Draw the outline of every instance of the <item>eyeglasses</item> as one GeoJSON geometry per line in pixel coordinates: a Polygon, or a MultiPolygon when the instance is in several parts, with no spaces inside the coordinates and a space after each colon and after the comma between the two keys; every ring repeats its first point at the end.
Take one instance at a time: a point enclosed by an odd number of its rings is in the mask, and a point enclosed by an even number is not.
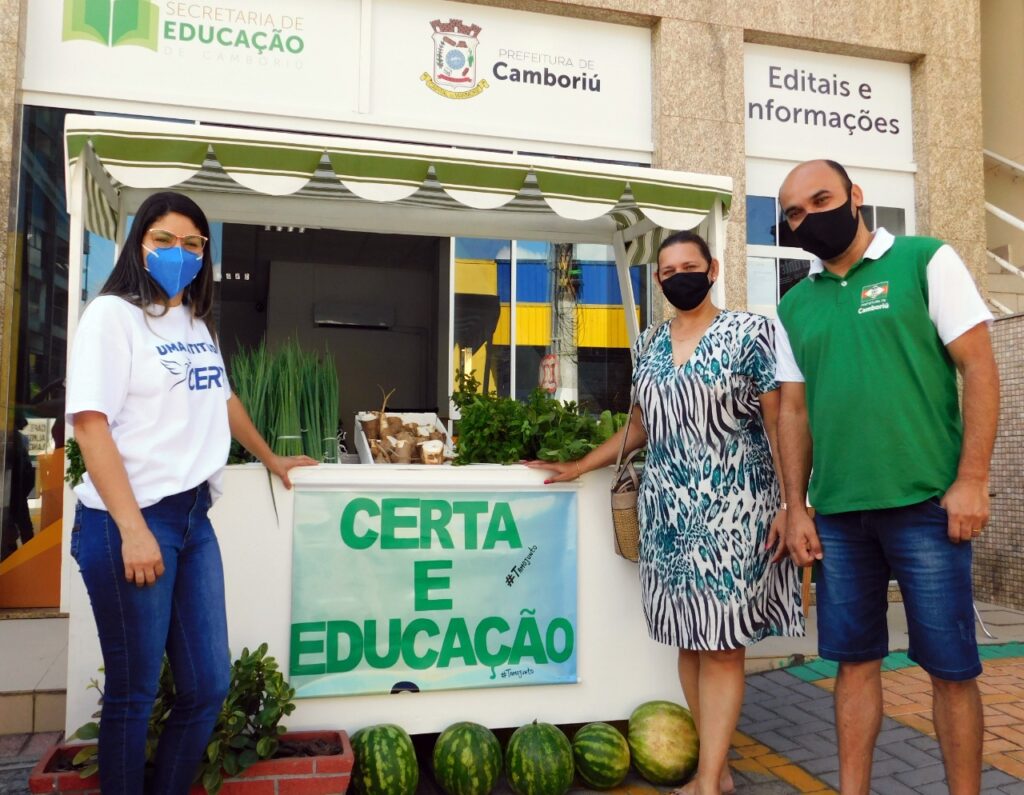
{"type": "Polygon", "coordinates": [[[179,242],[184,249],[196,254],[202,253],[208,240],[205,236],[196,234],[180,236],[164,229],[153,228],[148,231],[148,237],[155,247],[163,249],[176,246],[179,242]]]}

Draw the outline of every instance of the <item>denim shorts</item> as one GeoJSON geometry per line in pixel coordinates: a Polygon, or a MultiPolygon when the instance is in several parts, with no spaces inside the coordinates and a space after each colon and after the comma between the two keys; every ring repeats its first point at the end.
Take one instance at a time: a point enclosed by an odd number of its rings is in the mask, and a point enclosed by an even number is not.
{"type": "Polygon", "coordinates": [[[824,556],[818,563],[817,607],[820,656],[845,663],[881,659],[888,654],[887,595],[889,578],[895,578],[902,592],[909,633],[909,657],[934,677],[954,681],[972,679],[982,672],[976,641],[971,574],[972,551],[970,542],[951,543],[947,534],[947,513],[935,498],[904,507],[818,515],[815,520],[824,556]]]}

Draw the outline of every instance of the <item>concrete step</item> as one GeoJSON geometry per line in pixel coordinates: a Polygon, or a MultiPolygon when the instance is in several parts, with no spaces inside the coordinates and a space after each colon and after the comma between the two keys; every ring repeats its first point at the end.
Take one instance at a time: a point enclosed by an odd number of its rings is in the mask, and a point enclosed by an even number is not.
{"type": "Polygon", "coordinates": [[[60,731],[64,729],[66,705],[66,694],[64,690],[11,693],[0,693],[0,736],[9,735],[60,731]]]}
{"type": "Polygon", "coordinates": [[[53,611],[36,611],[25,616],[24,612],[5,611],[0,618],[0,735],[28,734],[63,730],[65,717],[68,625],[67,617],[53,611]]]}

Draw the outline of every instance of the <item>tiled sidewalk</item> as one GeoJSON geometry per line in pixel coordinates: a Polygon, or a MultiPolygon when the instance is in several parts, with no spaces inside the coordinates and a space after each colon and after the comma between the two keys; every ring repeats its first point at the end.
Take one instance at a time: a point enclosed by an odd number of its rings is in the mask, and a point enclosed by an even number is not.
{"type": "Polygon", "coordinates": [[[0,793],[14,795],[28,792],[27,787],[28,774],[34,764],[61,735],[60,731],[32,734],[16,734],[0,736],[0,793]]]}
{"type": "MultiPolygon", "coordinates": [[[[738,731],[734,738],[731,765],[739,792],[761,795],[791,793],[832,793],[838,789],[838,764],[832,696],[837,665],[817,659],[805,665],[748,676],[746,697],[738,731]]],[[[946,795],[945,775],[931,719],[931,688],[927,674],[900,652],[887,657],[883,664],[884,719],[874,758],[872,791],[884,795],[946,795]]],[[[986,725],[982,792],[998,795],[1024,795],[1024,642],[979,647],[985,670],[979,681],[984,706],[986,725]]],[[[671,788],[655,788],[632,775],[624,785],[610,792],[620,795],[652,795],[669,792],[671,788]]],[[[592,793],[583,788],[572,793],[592,793]]]]}
{"type": "MultiPolygon", "coordinates": [[[[985,718],[983,757],[986,765],[1019,781],[1024,780],[1024,643],[983,646],[979,649],[984,666],[984,673],[979,679],[985,718]]],[[[935,739],[935,732],[931,717],[931,688],[927,674],[901,652],[886,658],[883,667],[883,697],[886,716],[916,731],[920,737],[935,739]]],[[[807,665],[788,669],[789,673],[828,691],[834,689],[836,665],[820,659],[807,665]]],[[[1024,793],[1024,784],[1019,784],[1013,792],[1024,793]]],[[[994,781],[1001,777],[990,773],[989,780],[994,781]]]]}

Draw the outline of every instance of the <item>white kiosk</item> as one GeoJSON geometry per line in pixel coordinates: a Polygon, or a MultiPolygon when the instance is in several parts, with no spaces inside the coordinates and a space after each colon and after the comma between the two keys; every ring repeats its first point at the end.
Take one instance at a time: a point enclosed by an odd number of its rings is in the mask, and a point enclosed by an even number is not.
{"type": "MultiPolygon", "coordinates": [[[[154,190],[173,189],[194,197],[213,221],[377,232],[612,244],[624,305],[635,305],[628,267],[652,261],[659,242],[672,231],[697,228],[721,262],[732,186],[730,178],[551,158],[515,156],[482,151],[96,116],[68,116],[66,127],[68,205],[71,218],[69,295],[80,296],[85,230],[122,242],[127,219],[154,190]]],[[[516,726],[534,719],[563,723],[624,718],[641,702],[657,698],[681,700],[674,650],[649,640],[642,613],[636,567],[613,554],[607,492],[611,472],[595,472],[559,491],[575,493],[575,582],[575,681],[556,684],[302,698],[287,724],[289,729],[340,728],[351,731],[382,721],[398,722],[412,733],[439,731],[456,720],[474,720],[495,728],[516,726]]],[[[225,561],[229,634],[233,654],[266,642],[284,666],[290,655],[294,508],[303,495],[336,492],[542,492],[543,474],[517,466],[478,465],[465,467],[366,466],[338,464],[295,472],[296,491],[269,484],[265,470],[255,464],[227,467],[224,496],[212,509],[225,561]]],[[[86,721],[96,705],[86,686],[102,663],[88,597],[63,534],[62,609],[70,615],[66,724],[69,732],[86,721]]],[[[69,302],[69,340],[73,338],[81,306],[69,302]]],[[[639,334],[635,312],[624,312],[631,342],[639,334]]],[[[64,516],[73,516],[74,496],[67,491],[64,516]]],[[[714,285],[719,303],[724,279],[714,285]]],[[[403,580],[393,588],[412,588],[403,580]]]]}

